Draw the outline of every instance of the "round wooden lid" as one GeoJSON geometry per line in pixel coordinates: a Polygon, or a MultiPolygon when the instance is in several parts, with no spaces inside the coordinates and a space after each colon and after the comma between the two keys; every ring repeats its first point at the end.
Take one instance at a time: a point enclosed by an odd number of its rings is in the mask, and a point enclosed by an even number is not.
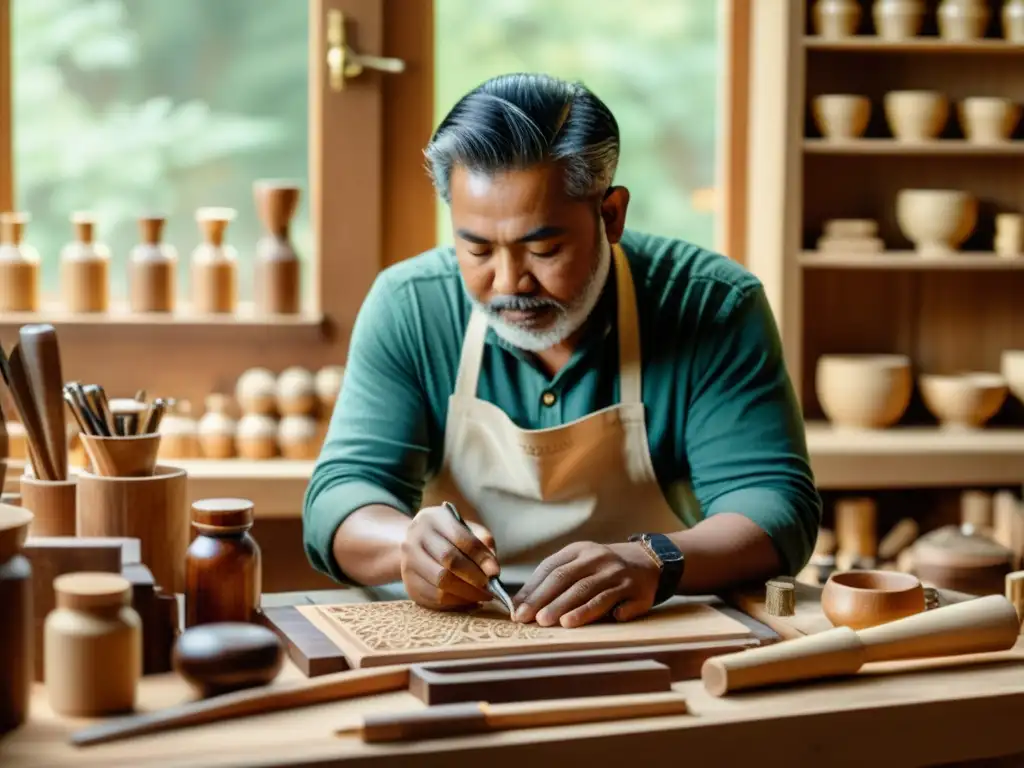
{"type": "Polygon", "coordinates": [[[207,530],[211,532],[229,532],[246,530],[252,526],[254,518],[254,505],[252,501],[238,498],[209,498],[195,501],[192,506],[192,524],[199,530],[207,530]]]}
{"type": "Polygon", "coordinates": [[[961,527],[952,525],[939,528],[921,537],[914,546],[914,556],[917,563],[924,565],[955,567],[985,567],[1006,564],[1012,562],[1013,552],[984,536],[965,532],[961,527]]]}
{"type": "Polygon", "coordinates": [[[131,583],[121,575],[95,572],[77,572],[61,575],[54,579],[53,586],[56,596],[57,607],[85,609],[111,607],[131,604],[131,583]]]}

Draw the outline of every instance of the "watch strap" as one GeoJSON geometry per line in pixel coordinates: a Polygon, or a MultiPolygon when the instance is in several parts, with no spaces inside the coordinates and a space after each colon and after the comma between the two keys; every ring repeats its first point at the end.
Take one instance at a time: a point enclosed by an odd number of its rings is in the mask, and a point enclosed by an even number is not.
{"type": "Polygon", "coordinates": [[[630,537],[630,541],[639,541],[644,547],[647,552],[659,566],[660,572],[659,582],[653,605],[659,605],[676,595],[683,574],[685,561],[681,552],[668,536],[661,534],[641,534],[630,537]]]}

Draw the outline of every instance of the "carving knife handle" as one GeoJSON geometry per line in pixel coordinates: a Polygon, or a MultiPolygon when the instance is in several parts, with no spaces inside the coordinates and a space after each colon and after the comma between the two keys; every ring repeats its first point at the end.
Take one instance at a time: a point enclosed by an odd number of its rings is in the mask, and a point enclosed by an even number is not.
{"type": "MultiPolygon", "coordinates": [[[[510,618],[514,617],[515,611],[515,606],[506,588],[498,576],[489,578],[489,590],[494,596],[505,608],[509,613],[510,618]]],[[[453,504],[445,500],[442,505],[466,530],[472,532],[471,528],[461,516],[453,504]]]]}

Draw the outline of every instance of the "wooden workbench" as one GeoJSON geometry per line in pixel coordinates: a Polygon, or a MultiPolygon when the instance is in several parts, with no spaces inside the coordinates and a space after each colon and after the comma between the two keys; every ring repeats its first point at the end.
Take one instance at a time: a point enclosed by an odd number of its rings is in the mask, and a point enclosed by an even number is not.
{"type": "MultiPolygon", "coordinates": [[[[42,686],[35,689],[30,723],[0,741],[0,764],[6,768],[37,768],[130,766],[134,768],[222,766],[409,766],[414,760],[416,768],[484,764],[489,768],[580,764],[589,767],[635,765],[644,752],[641,765],[674,764],[682,758],[691,766],[756,764],[760,767],[939,765],[1024,754],[1024,730],[1019,726],[1024,707],[1024,641],[1009,654],[976,656],[968,664],[938,660],[870,665],[856,678],[715,699],[705,693],[699,681],[683,681],[673,687],[687,695],[691,714],[677,717],[518,731],[398,745],[368,745],[353,737],[335,737],[333,730],[351,723],[359,713],[424,706],[408,692],[398,692],[198,727],[87,748],[69,747],[66,736],[86,722],[61,720],[49,711],[42,686]]],[[[140,689],[140,710],[158,709],[188,699],[188,688],[173,675],[146,678],[140,689]]],[[[288,595],[284,601],[324,601],[325,596],[288,595]]],[[[279,680],[301,679],[301,674],[289,664],[279,680]]],[[[1024,765],[1015,758],[999,765],[1024,765]]],[[[362,599],[350,591],[346,600],[362,599]]]]}

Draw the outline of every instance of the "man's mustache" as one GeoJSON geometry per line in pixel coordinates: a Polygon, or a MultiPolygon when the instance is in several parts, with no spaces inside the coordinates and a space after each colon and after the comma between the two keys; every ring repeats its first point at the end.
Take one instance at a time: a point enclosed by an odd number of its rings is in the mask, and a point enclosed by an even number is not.
{"type": "Polygon", "coordinates": [[[497,296],[488,301],[484,308],[493,313],[506,310],[519,311],[530,311],[548,309],[564,311],[563,305],[555,300],[530,296],[511,295],[507,296],[497,296]]]}

